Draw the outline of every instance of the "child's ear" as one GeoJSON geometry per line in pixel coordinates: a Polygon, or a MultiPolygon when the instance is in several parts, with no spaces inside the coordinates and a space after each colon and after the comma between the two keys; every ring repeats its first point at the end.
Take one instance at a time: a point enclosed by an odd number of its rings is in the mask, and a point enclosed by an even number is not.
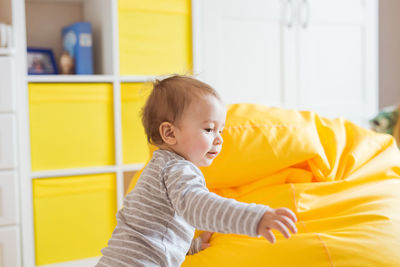
{"type": "Polygon", "coordinates": [[[173,125],[171,123],[167,122],[162,122],[159,128],[160,135],[164,143],[165,143],[168,145],[174,145],[176,144],[175,129],[173,125]]]}

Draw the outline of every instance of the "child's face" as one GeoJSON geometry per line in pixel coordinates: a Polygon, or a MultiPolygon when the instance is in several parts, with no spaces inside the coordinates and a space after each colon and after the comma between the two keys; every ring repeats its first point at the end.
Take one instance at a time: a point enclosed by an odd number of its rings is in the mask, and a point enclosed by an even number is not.
{"type": "Polygon", "coordinates": [[[225,123],[226,113],[225,106],[215,97],[211,95],[208,95],[199,100],[194,101],[187,109],[181,118],[175,132],[176,142],[174,150],[183,157],[198,166],[207,166],[211,164],[214,158],[218,155],[221,150],[223,141],[221,135],[225,123]]]}

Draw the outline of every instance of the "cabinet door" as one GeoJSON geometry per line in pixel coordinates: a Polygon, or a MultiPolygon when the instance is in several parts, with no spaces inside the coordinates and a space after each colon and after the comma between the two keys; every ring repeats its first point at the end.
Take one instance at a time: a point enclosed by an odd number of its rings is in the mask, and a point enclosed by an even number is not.
{"type": "Polygon", "coordinates": [[[14,109],[12,93],[13,91],[12,85],[13,79],[13,71],[12,73],[13,67],[12,69],[13,64],[12,59],[8,57],[0,57],[0,108],[0,112],[4,111],[8,112],[13,110],[14,109]]]}
{"type": "Polygon", "coordinates": [[[375,112],[374,98],[376,103],[375,93],[377,89],[373,77],[377,75],[374,71],[374,64],[373,57],[377,51],[371,50],[371,28],[368,22],[374,19],[368,12],[368,4],[374,1],[352,0],[305,0],[299,2],[299,76],[300,80],[299,87],[299,103],[301,109],[313,110],[324,116],[333,117],[342,116],[358,123],[364,123],[368,116],[375,112]]]}
{"type": "Polygon", "coordinates": [[[15,132],[14,119],[12,115],[4,114],[0,114],[0,169],[11,169],[16,166],[15,162],[15,146],[16,148],[15,139],[15,132]]]}
{"type": "Polygon", "coordinates": [[[197,57],[202,61],[198,64],[200,78],[209,83],[219,92],[227,103],[248,102],[270,105],[281,105],[283,101],[282,84],[282,56],[283,28],[281,20],[282,0],[204,0],[198,2],[198,7],[201,11],[198,38],[200,42],[200,53],[197,57]]]}
{"type": "Polygon", "coordinates": [[[11,172],[7,171],[5,172],[1,171],[0,174],[0,226],[5,225],[12,225],[17,223],[17,213],[16,192],[16,181],[17,177],[15,172],[11,172]]]}
{"type": "Polygon", "coordinates": [[[21,266],[20,263],[20,253],[18,245],[19,241],[19,235],[18,231],[16,227],[9,228],[0,228],[0,267],[17,267],[21,266]]]}

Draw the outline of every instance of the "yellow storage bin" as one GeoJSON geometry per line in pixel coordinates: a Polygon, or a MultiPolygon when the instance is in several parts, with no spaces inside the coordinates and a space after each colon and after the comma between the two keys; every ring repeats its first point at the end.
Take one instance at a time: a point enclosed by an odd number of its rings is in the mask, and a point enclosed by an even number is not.
{"type": "Polygon", "coordinates": [[[41,265],[74,260],[90,257],[101,256],[100,250],[106,246],[107,242],[111,235],[116,223],[115,215],[117,210],[116,195],[116,181],[115,174],[99,174],[83,176],[37,179],[33,180],[34,221],[35,239],[36,265],[41,265]]]}
{"type": "Polygon", "coordinates": [[[126,164],[143,163],[147,161],[149,156],[149,151],[147,143],[147,139],[142,125],[140,113],[142,108],[143,107],[152,87],[151,83],[142,84],[144,83],[123,83],[121,86],[121,96],[122,106],[121,110],[122,122],[122,132],[123,154],[123,163],[126,164]]]}
{"type": "Polygon", "coordinates": [[[29,100],[32,171],[111,165],[115,165],[114,146],[113,92],[112,84],[94,83],[90,84],[86,83],[48,84],[34,83],[29,85],[29,100]]]}
{"type": "Polygon", "coordinates": [[[191,19],[191,0],[151,0],[147,1],[133,0],[119,0],[119,29],[120,63],[120,71],[122,75],[156,75],[174,73],[189,74],[192,70],[192,50],[191,19]]]}

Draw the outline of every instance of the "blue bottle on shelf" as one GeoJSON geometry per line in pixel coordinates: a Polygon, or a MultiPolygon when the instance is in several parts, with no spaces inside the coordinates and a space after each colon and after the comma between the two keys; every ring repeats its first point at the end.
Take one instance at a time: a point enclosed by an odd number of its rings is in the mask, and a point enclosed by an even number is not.
{"type": "Polygon", "coordinates": [[[63,28],[62,31],[62,36],[63,46],[64,50],[68,52],[70,56],[74,59],[75,65],[75,74],[88,75],[93,74],[93,58],[92,41],[92,37],[91,22],[77,22],[63,28]]]}

